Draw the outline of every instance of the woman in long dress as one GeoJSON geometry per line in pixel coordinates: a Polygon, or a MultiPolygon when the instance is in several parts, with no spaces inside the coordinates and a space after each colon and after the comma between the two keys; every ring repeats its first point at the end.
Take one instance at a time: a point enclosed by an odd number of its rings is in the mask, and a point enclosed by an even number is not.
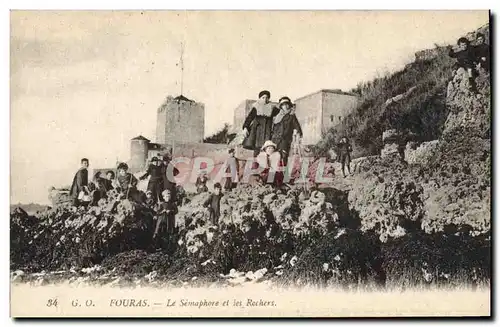
{"type": "Polygon", "coordinates": [[[254,158],[258,155],[265,141],[270,140],[273,123],[273,118],[279,113],[279,109],[269,102],[270,98],[270,92],[266,90],[259,92],[259,100],[254,103],[251,110],[245,120],[243,127],[245,138],[242,144],[243,148],[254,151],[254,158]]]}

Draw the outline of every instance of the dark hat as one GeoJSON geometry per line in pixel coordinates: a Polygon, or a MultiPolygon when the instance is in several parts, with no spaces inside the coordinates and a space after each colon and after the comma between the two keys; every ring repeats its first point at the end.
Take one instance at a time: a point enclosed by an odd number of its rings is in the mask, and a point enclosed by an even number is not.
{"type": "Polygon", "coordinates": [[[155,155],[155,157],[152,157],[151,161],[158,161],[158,159],[155,155]]]}
{"type": "Polygon", "coordinates": [[[457,44],[464,43],[468,44],[466,45],[470,44],[470,42],[467,38],[463,37],[462,37],[458,39],[457,44]]]}
{"type": "Polygon", "coordinates": [[[271,96],[269,91],[265,90],[261,91],[259,94],[259,98],[260,98],[265,95],[267,94],[270,99],[270,95],[271,96]]]}
{"type": "Polygon", "coordinates": [[[216,183],[213,185],[214,189],[217,188],[221,189],[222,188],[221,184],[217,182],[218,183],[216,183]]]}
{"type": "Polygon", "coordinates": [[[123,163],[121,163],[117,166],[117,170],[124,169],[124,170],[128,170],[128,166],[127,164],[122,162],[123,163]]]}
{"type": "Polygon", "coordinates": [[[279,106],[281,109],[281,105],[287,103],[291,106],[292,106],[292,103],[289,97],[285,96],[279,99],[279,106]]]}

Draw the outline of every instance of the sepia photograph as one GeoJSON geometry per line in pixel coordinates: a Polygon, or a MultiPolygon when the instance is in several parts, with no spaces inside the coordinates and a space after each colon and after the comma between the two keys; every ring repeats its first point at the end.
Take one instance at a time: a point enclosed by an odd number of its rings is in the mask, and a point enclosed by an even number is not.
{"type": "Polygon", "coordinates": [[[491,317],[492,251],[491,209],[492,173],[491,11],[485,10],[240,10],[10,10],[10,317],[15,318],[52,317],[237,317],[300,318],[399,317],[491,317]]]}

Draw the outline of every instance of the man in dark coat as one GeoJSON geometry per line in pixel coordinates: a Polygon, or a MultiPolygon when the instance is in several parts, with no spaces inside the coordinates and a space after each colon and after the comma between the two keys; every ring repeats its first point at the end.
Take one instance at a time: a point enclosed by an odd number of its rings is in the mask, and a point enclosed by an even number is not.
{"type": "Polygon", "coordinates": [[[291,113],[292,104],[290,98],[285,96],[280,99],[279,104],[280,112],[274,117],[271,141],[275,142],[278,152],[279,150],[284,165],[287,165],[287,163],[294,134],[294,129],[301,138],[303,134],[301,127],[296,115],[291,113]]]}
{"type": "Polygon", "coordinates": [[[177,185],[173,177],[177,176],[179,174],[179,170],[171,163],[172,159],[172,156],[170,152],[163,155],[163,162],[161,166],[162,168],[162,173],[164,185],[163,190],[170,190],[172,198],[177,201],[177,185]]]}
{"type": "Polygon", "coordinates": [[[342,166],[342,172],[345,179],[346,176],[345,171],[345,167],[346,165],[348,169],[348,173],[351,174],[350,167],[351,157],[350,153],[352,152],[352,147],[349,142],[347,138],[348,137],[343,137],[337,146],[340,162],[342,166]]]}
{"type": "Polygon", "coordinates": [[[476,62],[477,63],[484,69],[487,71],[491,70],[490,69],[490,45],[485,43],[485,37],[482,33],[478,33],[476,37],[476,44],[473,48],[476,62]]]}
{"type": "Polygon", "coordinates": [[[149,175],[150,177],[148,184],[147,190],[152,192],[152,197],[155,203],[158,203],[158,201],[162,201],[162,193],[164,189],[164,185],[163,174],[164,171],[162,166],[162,162],[159,161],[157,157],[153,157],[151,162],[146,173],[140,177],[140,180],[145,180],[149,175]]]}
{"type": "Polygon", "coordinates": [[[70,195],[72,199],[75,206],[78,206],[80,203],[78,199],[79,194],[83,191],[85,194],[89,194],[88,185],[88,173],[89,161],[86,157],[81,160],[81,168],[77,172],[74,177],[70,191],[70,195]]]}

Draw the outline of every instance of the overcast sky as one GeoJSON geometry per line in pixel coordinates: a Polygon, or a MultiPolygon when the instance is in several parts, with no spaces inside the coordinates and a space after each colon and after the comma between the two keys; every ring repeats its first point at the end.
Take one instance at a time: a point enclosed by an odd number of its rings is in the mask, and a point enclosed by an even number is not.
{"type": "Polygon", "coordinates": [[[114,166],[116,160],[127,160],[129,156],[129,139],[141,134],[155,141],[156,109],[167,96],[180,94],[180,43],[185,42],[184,66],[184,96],[205,104],[205,135],[209,135],[221,128],[225,122],[232,122],[233,110],[242,100],[256,97],[261,89],[270,89],[273,101],[286,94],[293,99],[323,88],[339,88],[347,90],[384,72],[399,69],[414,58],[414,52],[437,44],[454,43],[457,38],[488,22],[488,11],[352,12],[195,12],[137,11],[95,12],[60,11],[56,12],[12,12],[11,19],[11,202],[47,202],[47,188],[52,185],[70,184],[81,157],[89,157],[93,167],[114,166]]]}

